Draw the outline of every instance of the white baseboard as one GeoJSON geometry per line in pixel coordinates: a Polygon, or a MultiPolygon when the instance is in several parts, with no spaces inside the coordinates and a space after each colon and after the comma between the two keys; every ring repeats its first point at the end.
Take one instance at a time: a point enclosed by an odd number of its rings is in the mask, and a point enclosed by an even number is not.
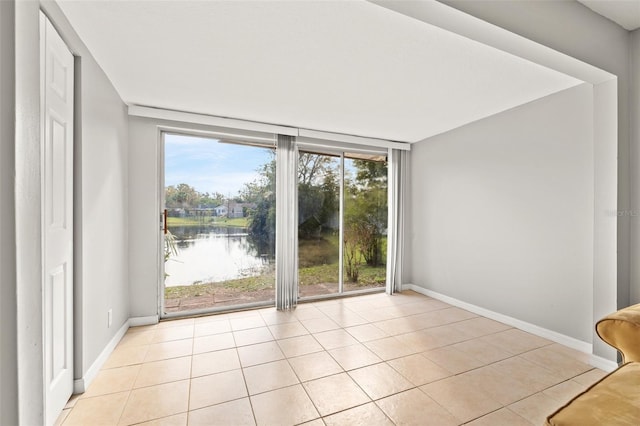
{"type": "Polygon", "coordinates": [[[74,387],[73,394],[84,393],[94,379],[117,345],[125,334],[129,327],[129,320],[127,320],[121,327],[105,347],[98,357],[92,364],[82,378],[74,380],[74,387]]]}
{"type": "Polygon", "coordinates": [[[403,284],[403,290],[411,290],[477,314],[503,323],[574,349],[584,353],[590,355],[590,364],[595,367],[603,369],[610,372],[618,366],[616,362],[592,355],[592,344],[562,334],[521,320],[486,309],[442,294],[413,284],[403,284]]]}
{"type": "Polygon", "coordinates": [[[76,394],[85,392],[117,345],[130,327],[158,324],[159,318],[156,314],[155,316],[135,317],[128,319],[121,327],[105,347],[96,360],[92,364],[82,378],[74,380],[74,388],[73,393],[76,394]]]}
{"type": "Polygon", "coordinates": [[[607,372],[611,372],[618,367],[618,363],[601,357],[596,355],[591,355],[590,358],[589,363],[593,366],[607,372]]]}
{"type": "Polygon", "coordinates": [[[133,317],[129,319],[129,326],[132,327],[150,325],[156,324],[160,321],[158,315],[153,315],[155,316],[137,317],[133,317]]]}

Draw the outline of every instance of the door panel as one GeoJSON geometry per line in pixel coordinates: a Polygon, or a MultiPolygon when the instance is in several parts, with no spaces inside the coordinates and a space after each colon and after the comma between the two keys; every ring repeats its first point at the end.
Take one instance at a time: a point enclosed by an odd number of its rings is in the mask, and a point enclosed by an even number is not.
{"type": "Polygon", "coordinates": [[[43,116],[42,171],[43,257],[44,324],[45,342],[44,348],[45,378],[46,424],[53,424],[73,392],[73,263],[73,94],[74,60],[72,54],[46,17],[41,14],[41,48],[43,91],[42,112],[43,116]]]}

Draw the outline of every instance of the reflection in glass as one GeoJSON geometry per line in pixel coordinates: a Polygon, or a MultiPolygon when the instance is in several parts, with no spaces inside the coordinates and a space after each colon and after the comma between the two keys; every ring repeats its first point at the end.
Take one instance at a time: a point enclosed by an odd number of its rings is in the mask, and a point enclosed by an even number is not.
{"type": "Polygon", "coordinates": [[[340,192],[340,158],[326,155],[302,152],[299,156],[298,173],[298,247],[299,277],[299,296],[303,297],[334,293],[338,293],[339,285],[339,250],[340,204],[339,200],[340,192]]]}
{"type": "Polygon", "coordinates": [[[360,290],[365,288],[384,287],[386,280],[386,249],[388,213],[387,208],[387,163],[384,161],[344,158],[344,224],[343,253],[344,291],[360,290]]]}
{"type": "Polygon", "coordinates": [[[165,207],[168,213],[167,221],[169,234],[165,239],[165,313],[238,305],[274,300],[275,266],[275,159],[272,149],[228,143],[206,138],[166,134],[165,139],[165,207]]]}

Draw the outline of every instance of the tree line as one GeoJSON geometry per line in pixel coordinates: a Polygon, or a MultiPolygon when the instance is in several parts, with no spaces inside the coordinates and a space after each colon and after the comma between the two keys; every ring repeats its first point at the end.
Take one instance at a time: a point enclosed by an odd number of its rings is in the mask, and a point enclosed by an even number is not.
{"type": "MultiPolygon", "coordinates": [[[[351,161],[352,167],[345,171],[344,194],[344,233],[343,246],[345,270],[348,280],[357,283],[362,263],[374,267],[384,265],[384,241],[387,225],[387,162],[355,159],[351,161]]],[[[337,235],[339,229],[340,193],[339,163],[335,157],[309,153],[300,153],[298,167],[298,231],[300,239],[321,239],[331,235],[337,235]]],[[[276,165],[275,156],[257,170],[259,176],[253,181],[245,184],[233,200],[239,202],[250,203],[256,207],[247,210],[249,239],[259,254],[265,254],[273,258],[275,254],[275,197],[276,165]]],[[[222,193],[199,192],[187,184],[166,187],[166,208],[215,208],[227,200],[222,193]]]]}

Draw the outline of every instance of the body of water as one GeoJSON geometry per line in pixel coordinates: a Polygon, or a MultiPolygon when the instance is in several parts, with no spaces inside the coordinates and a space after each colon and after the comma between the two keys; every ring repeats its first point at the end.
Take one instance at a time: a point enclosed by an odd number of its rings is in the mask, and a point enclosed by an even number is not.
{"type": "Polygon", "coordinates": [[[165,271],[168,275],[165,280],[165,286],[169,287],[174,286],[215,282],[260,275],[270,268],[268,256],[259,254],[249,240],[246,228],[224,227],[169,227],[177,242],[178,253],[165,262],[165,271]]]}

